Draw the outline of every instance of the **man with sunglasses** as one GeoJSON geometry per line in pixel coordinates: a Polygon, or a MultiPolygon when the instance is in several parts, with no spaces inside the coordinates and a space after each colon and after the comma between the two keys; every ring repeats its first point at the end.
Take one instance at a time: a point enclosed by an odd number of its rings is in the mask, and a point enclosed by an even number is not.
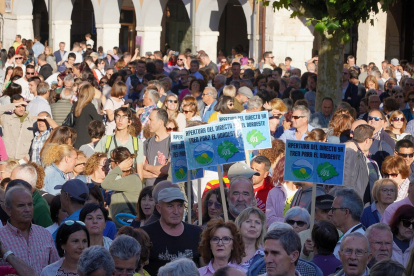
{"type": "Polygon", "coordinates": [[[30,92],[28,79],[35,76],[35,68],[34,66],[29,64],[29,65],[26,66],[26,71],[25,76],[15,81],[17,84],[21,85],[22,89],[21,97],[22,96],[28,100],[33,100],[35,96],[30,92]]]}
{"type": "Polygon", "coordinates": [[[350,233],[358,232],[364,235],[366,228],[360,223],[360,219],[363,211],[363,203],[361,198],[354,189],[342,189],[337,192],[331,208],[330,215],[332,215],[332,222],[337,229],[344,233],[342,237],[338,242],[336,246],[334,251],[334,255],[339,259],[338,251],[340,250],[341,245],[341,241],[350,233]]]}
{"type": "Polygon", "coordinates": [[[302,140],[302,142],[306,136],[307,138],[307,133],[313,130],[315,128],[309,124],[310,118],[310,110],[306,107],[302,105],[298,105],[293,108],[292,119],[292,129],[286,129],[279,139],[280,139],[286,143],[286,140],[302,140]]]}
{"type": "Polygon", "coordinates": [[[410,167],[411,175],[414,174],[414,163],[413,165],[414,157],[414,142],[408,139],[402,139],[396,143],[394,154],[397,155],[401,156],[405,160],[406,164],[410,167]]]}
{"type": "Polygon", "coordinates": [[[207,123],[211,115],[211,114],[215,112],[215,107],[217,103],[217,90],[213,87],[206,87],[201,95],[202,97],[203,107],[201,113],[202,121],[206,123],[207,123]]]}

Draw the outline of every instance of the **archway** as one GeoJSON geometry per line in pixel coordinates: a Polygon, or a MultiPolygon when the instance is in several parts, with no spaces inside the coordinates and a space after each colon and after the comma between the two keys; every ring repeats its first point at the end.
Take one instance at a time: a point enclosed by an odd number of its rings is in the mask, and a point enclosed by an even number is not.
{"type": "Polygon", "coordinates": [[[166,5],[164,9],[163,17],[161,23],[162,28],[160,45],[160,49],[163,51],[170,49],[177,51],[181,53],[187,48],[191,49],[192,41],[192,33],[190,20],[185,6],[182,0],[169,0],[166,5]]]}
{"type": "MultiPolygon", "coordinates": [[[[73,3],[73,8],[71,16],[72,23],[71,30],[71,46],[75,42],[85,41],[85,35],[88,33],[92,34],[92,39],[96,42],[96,34],[95,17],[93,5],[91,0],[75,0],[73,3]]],[[[96,44],[94,46],[96,49],[96,44]]]]}
{"type": "Polygon", "coordinates": [[[119,39],[119,46],[122,51],[123,52],[127,51],[133,54],[136,44],[135,37],[136,39],[136,17],[134,5],[132,0],[121,0],[121,6],[119,23],[121,24],[119,39]]]}
{"type": "Polygon", "coordinates": [[[219,29],[219,35],[217,45],[217,50],[223,50],[226,55],[229,56],[231,55],[231,49],[237,46],[242,47],[243,53],[249,53],[249,45],[247,25],[246,17],[244,12],[243,7],[238,0],[229,0],[221,16],[218,31],[219,29]]]}
{"type": "Polygon", "coordinates": [[[49,24],[48,20],[49,20],[48,12],[45,0],[34,0],[33,5],[33,13],[32,11],[33,19],[33,24],[34,36],[40,36],[41,38],[41,42],[44,43],[49,37],[49,24]]]}

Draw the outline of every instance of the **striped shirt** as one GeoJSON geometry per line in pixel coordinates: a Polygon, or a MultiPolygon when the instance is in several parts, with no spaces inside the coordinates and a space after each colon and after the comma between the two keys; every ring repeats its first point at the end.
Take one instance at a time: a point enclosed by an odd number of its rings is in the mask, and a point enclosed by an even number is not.
{"type": "MultiPolygon", "coordinates": [[[[7,248],[12,251],[15,255],[29,265],[40,275],[44,267],[57,261],[59,258],[54,242],[50,233],[44,228],[34,224],[31,224],[28,242],[22,235],[20,230],[12,226],[9,221],[5,226],[0,228],[0,239],[5,246],[7,248]]],[[[0,266],[10,266],[10,264],[2,260],[0,262],[0,266]]]]}

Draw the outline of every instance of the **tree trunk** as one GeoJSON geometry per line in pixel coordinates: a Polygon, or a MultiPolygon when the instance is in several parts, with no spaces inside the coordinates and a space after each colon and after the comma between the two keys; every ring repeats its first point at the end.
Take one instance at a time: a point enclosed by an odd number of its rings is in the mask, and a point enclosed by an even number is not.
{"type": "Polygon", "coordinates": [[[315,110],[320,111],[323,98],[328,97],[332,98],[335,105],[336,105],[342,101],[342,85],[343,67],[344,61],[343,57],[344,49],[341,32],[337,31],[333,34],[327,34],[325,30],[325,33],[320,35],[319,61],[318,64],[318,75],[315,110]]]}

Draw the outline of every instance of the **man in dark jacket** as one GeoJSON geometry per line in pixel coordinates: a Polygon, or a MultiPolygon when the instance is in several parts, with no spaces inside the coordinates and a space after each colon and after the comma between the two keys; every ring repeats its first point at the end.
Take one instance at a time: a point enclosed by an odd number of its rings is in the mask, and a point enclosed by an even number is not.
{"type": "Polygon", "coordinates": [[[46,62],[46,56],[43,54],[42,54],[38,56],[38,63],[40,67],[39,74],[39,75],[43,76],[45,80],[53,73],[53,69],[51,65],[46,62]]]}
{"type": "Polygon", "coordinates": [[[343,68],[343,81],[342,85],[343,101],[348,102],[352,107],[357,108],[359,104],[358,101],[358,87],[349,81],[350,75],[349,71],[347,68],[343,68]]]}

